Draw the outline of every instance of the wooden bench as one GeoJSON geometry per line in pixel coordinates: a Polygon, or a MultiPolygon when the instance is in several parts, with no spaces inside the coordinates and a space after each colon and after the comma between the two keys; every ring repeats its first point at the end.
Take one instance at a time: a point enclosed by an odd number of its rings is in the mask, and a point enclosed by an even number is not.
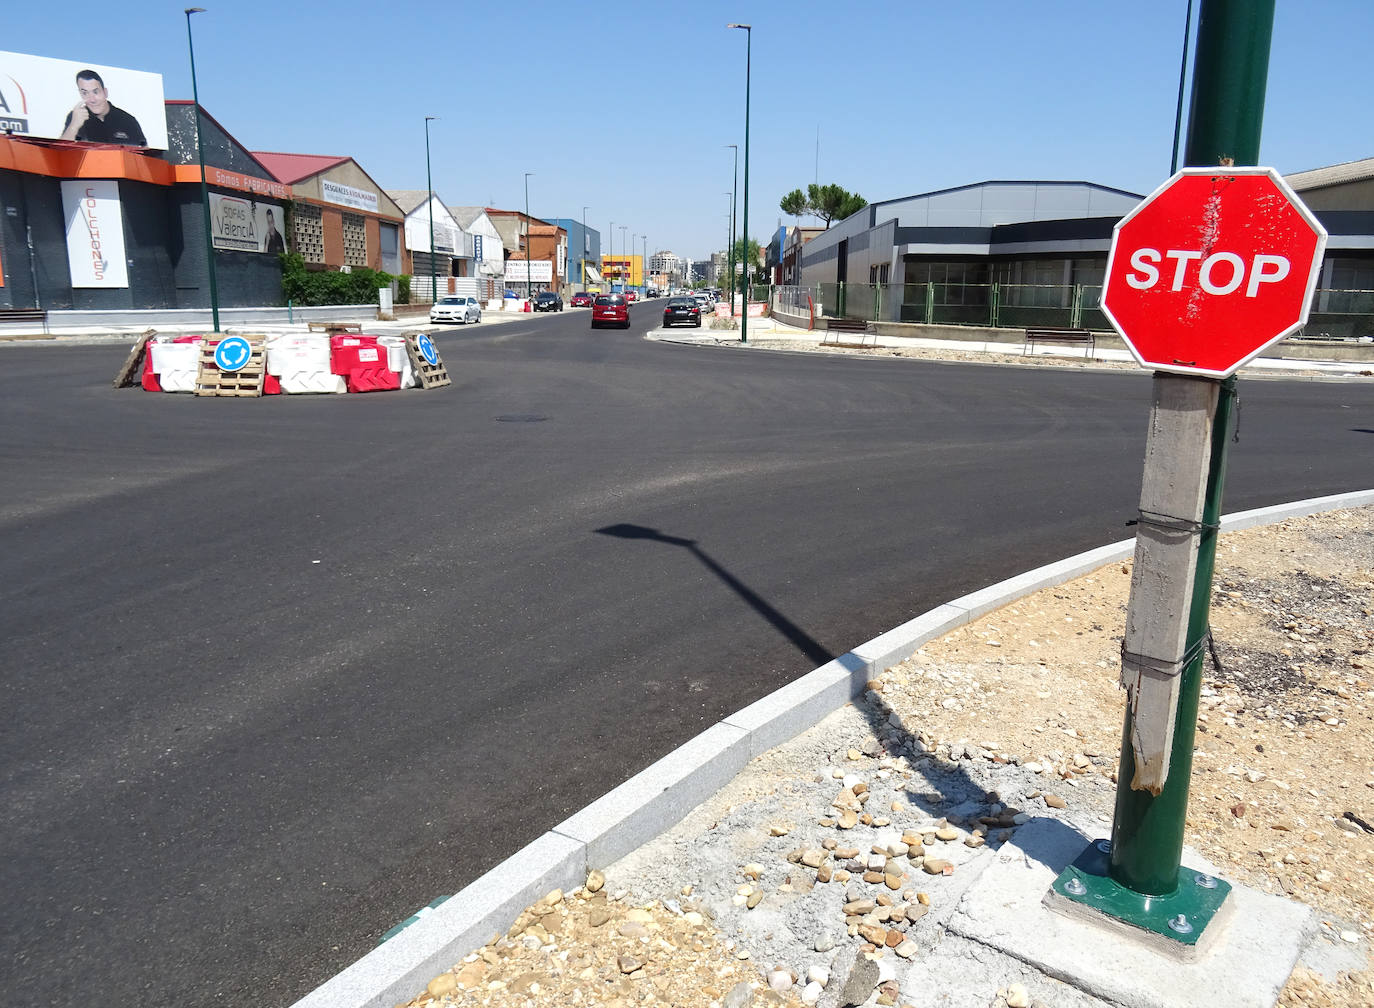
{"type": "Polygon", "coordinates": [[[1085,356],[1089,358],[1095,356],[1095,334],[1089,330],[1064,328],[1027,328],[1023,356],[1028,354],[1033,344],[1040,343],[1052,343],[1068,345],[1082,345],[1086,347],[1085,356]]]}
{"type": "Polygon", "coordinates": [[[308,331],[313,332],[322,331],[328,334],[336,334],[349,333],[362,334],[362,323],[355,323],[308,321],[308,331]]]}
{"type": "Polygon", "coordinates": [[[870,322],[862,319],[840,317],[827,319],[827,332],[820,344],[824,346],[851,347],[876,346],[877,335],[870,322]],[[870,345],[864,342],[870,337],[874,340],[870,345]],[[851,336],[858,336],[857,342],[847,338],[851,336]],[[834,340],[830,337],[834,333],[834,340]]]}
{"type": "Polygon", "coordinates": [[[19,323],[41,321],[44,334],[48,333],[47,310],[36,308],[0,308],[0,323],[19,323]]]}

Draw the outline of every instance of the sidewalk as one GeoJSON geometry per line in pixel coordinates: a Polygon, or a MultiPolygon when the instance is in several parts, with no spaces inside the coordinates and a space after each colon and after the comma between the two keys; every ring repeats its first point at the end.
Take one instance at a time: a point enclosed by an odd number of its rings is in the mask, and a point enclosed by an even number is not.
{"type": "MultiPolygon", "coordinates": [[[[750,319],[747,330],[748,344],[741,344],[739,329],[713,329],[705,318],[701,329],[659,328],[647,333],[648,339],[697,345],[718,346],[731,349],[755,349],[858,354],[868,356],[906,356],[1023,366],[1055,365],[1072,368],[1096,368],[1145,371],[1124,348],[1098,347],[1089,359],[1086,350],[1042,344],[1027,348],[1025,344],[975,340],[916,338],[893,336],[865,337],[877,345],[862,349],[821,346],[828,333],[823,329],[807,330],[768,318],[750,319]]],[[[1374,374],[1374,362],[1366,360],[1314,360],[1261,355],[1237,372],[1243,376],[1273,375],[1342,376],[1369,377],[1374,374]]],[[[1282,344],[1267,351],[1275,355],[1282,352],[1282,344]]],[[[854,342],[850,335],[844,342],[854,342]]]]}

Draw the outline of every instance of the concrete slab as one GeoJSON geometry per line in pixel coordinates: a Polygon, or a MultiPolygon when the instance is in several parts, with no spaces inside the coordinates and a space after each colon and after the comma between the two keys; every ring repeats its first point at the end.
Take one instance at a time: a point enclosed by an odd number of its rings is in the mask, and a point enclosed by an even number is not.
{"type": "MultiPolygon", "coordinates": [[[[1004,952],[1087,994],[1131,1008],[1194,1008],[1201,1004],[1225,1005],[1229,1008],[1269,1008],[1274,1005],[1317,921],[1309,908],[1235,884],[1231,897],[1234,905],[1229,922],[1223,922],[1209,952],[1194,963],[1182,963],[1100,925],[1057,913],[1042,904],[1051,883],[1092,838],[1048,817],[1031,821],[1017,831],[964,897],[948,925],[948,931],[1004,952]]],[[[1185,849],[1184,864],[1213,873],[1215,868],[1185,849]]]]}
{"type": "Polygon", "coordinates": [[[921,646],[951,630],[968,623],[972,619],[967,608],[956,604],[946,604],[935,608],[855,648],[853,653],[867,660],[875,673],[879,673],[910,658],[921,646]]]}

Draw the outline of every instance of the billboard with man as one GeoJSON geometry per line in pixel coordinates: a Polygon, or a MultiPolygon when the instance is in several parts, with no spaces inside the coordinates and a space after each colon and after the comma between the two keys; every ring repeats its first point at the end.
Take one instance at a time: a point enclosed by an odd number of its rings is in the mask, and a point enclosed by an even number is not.
{"type": "Polygon", "coordinates": [[[162,75],[101,64],[78,62],[0,51],[0,131],[20,136],[167,149],[167,136],[162,75]]]}

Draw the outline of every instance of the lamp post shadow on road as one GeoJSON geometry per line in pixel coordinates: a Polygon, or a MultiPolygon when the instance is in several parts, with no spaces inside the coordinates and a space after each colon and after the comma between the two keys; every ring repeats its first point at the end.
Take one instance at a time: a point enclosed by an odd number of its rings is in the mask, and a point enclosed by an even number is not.
{"type": "Polygon", "coordinates": [[[831,662],[836,656],[719,563],[701,548],[695,540],[668,535],[653,528],[627,523],[620,523],[597,529],[597,533],[621,539],[650,541],[685,548],[751,607],[773,626],[804,655],[817,666],[831,662]]]}

